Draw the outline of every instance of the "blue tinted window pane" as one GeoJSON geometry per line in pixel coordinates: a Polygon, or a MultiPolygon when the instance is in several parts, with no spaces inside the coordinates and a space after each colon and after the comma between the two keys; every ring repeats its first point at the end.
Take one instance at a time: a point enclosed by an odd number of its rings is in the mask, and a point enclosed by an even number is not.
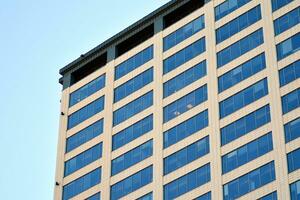
{"type": "Polygon", "coordinates": [[[268,94],[267,78],[266,80],[266,78],[262,80],[239,92],[224,100],[219,103],[220,109],[220,118],[223,118],[238,110],[247,105],[248,105],[261,98],[268,94]]]}
{"type": "Polygon", "coordinates": [[[95,170],[75,180],[64,186],[63,187],[63,200],[67,200],[79,194],[100,183],[101,179],[101,168],[99,168],[95,170]]]}
{"type": "Polygon", "coordinates": [[[169,121],[174,118],[186,112],[191,109],[207,100],[207,86],[205,85],[201,87],[188,94],[177,100],[168,105],[163,108],[163,113],[164,123],[169,121]]]}
{"type": "Polygon", "coordinates": [[[300,168],[300,149],[298,149],[293,151],[288,154],[287,155],[288,165],[288,169],[289,173],[290,173],[300,168]]]}
{"type": "Polygon", "coordinates": [[[272,10],[273,12],[279,9],[284,6],[293,1],[294,0],[272,0],[272,10]]]}
{"type": "Polygon", "coordinates": [[[224,145],[248,133],[260,127],[269,122],[270,122],[270,110],[269,105],[267,105],[253,112],[226,126],[222,128],[221,129],[221,144],[224,145]]]}
{"type": "Polygon", "coordinates": [[[183,176],[169,183],[164,186],[164,200],[169,200],[174,199],[179,196],[192,190],[210,181],[210,164],[207,164],[183,176]]]}
{"type": "Polygon", "coordinates": [[[245,37],[233,44],[222,50],[217,53],[217,66],[218,68],[223,66],[228,63],[244,54],[260,45],[264,42],[263,37],[263,32],[262,28],[261,28],[256,31],[245,37]]]}
{"type": "Polygon", "coordinates": [[[277,19],[274,22],[275,35],[277,35],[284,32],[285,31],[296,25],[300,23],[300,7],[299,7],[295,9],[277,19]]]}
{"type": "Polygon", "coordinates": [[[165,175],[172,172],[177,169],[201,157],[209,153],[209,138],[208,136],[184,148],[169,156],[165,158],[164,159],[164,173],[165,175]]]}
{"type": "Polygon", "coordinates": [[[300,88],[297,89],[289,93],[281,98],[282,100],[282,106],[283,114],[285,114],[299,107],[300,105],[300,88]]]}
{"type": "Polygon", "coordinates": [[[84,167],[98,159],[102,157],[102,143],[99,143],[93,147],[83,152],[69,160],[65,162],[65,168],[64,175],[66,176],[84,167]]]}
{"type": "Polygon", "coordinates": [[[281,60],[286,57],[296,52],[300,49],[300,33],[298,33],[288,39],[276,45],[277,55],[277,60],[281,60]]]}
{"type": "Polygon", "coordinates": [[[85,85],[79,89],[71,93],[70,96],[69,107],[70,107],[81,101],[91,95],[103,88],[105,85],[105,74],[97,78],[89,83],[85,85]]]}
{"type": "Polygon", "coordinates": [[[116,65],[115,72],[115,80],[116,80],[127,74],[137,68],[144,64],[153,58],[153,45],[151,45],[151,46],[147,48],[135,55],[130,58],[117,66],[116,65]]]}
{"type": "Polygon", "coordinates": [[[297,61],[287,66],[279,71],[280,85],[281,86],[283,86],[299,78],[300,76],[300,60],[297,61]]]}
{"type": "Polygon", "coordinates": [[[204,111],[174,127],[164,132],[164,148],[166,148],[189,136],[204,128],[208,126],[208,111],[206,110],[204,111]]]}
{"type": "Polygon", "coordinates": [[[173,55],[167,58],[163,61],[163,73],[165,74],[175,69],[184,63],[187,62],[205,51],[205,38],[203,37],[197,41],[181,50],[173,55]]]}
{"type": "Polygon", "coordinates": [[[250,172],[228,183],[223,186],[223,194],[224,200],[229,200],[236,199],[241,196],[246,194],[259,188],[275,180],[275,174],[274,163],[273,161],[269,163],[250,172]]]}
{"type": "Polygon", "coordinates": [[[136,91],[140,89],[146,85],[153,81],[153,68],[151,68],[131,79],[125,83],[114,89],[114,102],[117,102],[122,99],[136,91]]]}
{"type": "Polygon", "coordinates": [[[193,200],[211,200],[211,192],[209,192],[205,194],[200,196],[193,200]]]}
{"type": "Polygon", "coordinates": [[[153,196],[152,192],[150,193],[149,193],[137,199],[138,200],[153,200],[153,196]]]}
{"type": "Polygon", "coordinates": [[[182,73],[170,80],[164,83],[163,87],[164,97],[164,98],[167,97],[192,83],[197,80],[198,80],[204,76],[206,75],[206,61],[204,60],[198,64],[182,73]]]}
{"type": "Polygon", "coordinates": [[[286,143],[287,143],[299,137],[300,137],[300,118],[298,118],[284,125],[285,139],[286,143]]]}
{"type": "Polygon", "coordinates": [[[111,186],[111,200],[115,200],[119,199],[124,196],[152,182],[152,175],[153,171],[152,166],[150,166],[146,168],[122,180],[111,186]]]}
{"type": "Polygon", "coordinates": [[[291,200],[300,200],[300,180],[299,180],[295,182],[291,184],[290,185],[290,192],[291,200]]]}
{"type": "Polygon", "coordinates": [[[215,7],[215,19],[216,21],[220,19],[237,9],[241,7],[247,3],[251,1],[252,0],[228,0],[223,3],[215,7]]]}
{"type": "Polygon", "coordinates": [[[153,151],[153,147],[152,140],[149,141],[133,149],[118,157],[113,160],[112,161],[112,170],[111,174],[114,175],[122,171],[151,156],[152,156],[153,151]]]}
{"type": "Polygon", "coordinates": [[[151,106],[152,106],[153,102],[153,92],[151,91],[136,99],[117,110],[113,112],[113,125],[115,126],[128,119],[138,113],[142,111],[151,106]]]}
{"type": "Polygon", "coordinates": [[[102,119],[98,121],[80,131],[73,135],[68,138],[67,137],[66,146],[66,152],[68,152],[74,149],[90,140],[103,133],[103,119],[102,119]]]}
{"type": "Polygon", "coordinates": [[[275,191],[271,193],[257,200],[277,200],[277,192],[275,191]]]}
{"type": "Polygon", "coordinates": [[[101,196],[100,193],[96,193],[96,194],[86,199],[87,200],[101,200],[101,196]]]}
{"type": "Polygon", "coordinates": [[[216,30],[216,39],[217,43],[219,43],[225,40],[239,32],[246,28],[250,26],[261,19],[261,15],[260,6],[257,6],[252,9],[239,16],[221,27],[216,30]]]}
{"type": "Polygon", "coordinates": [[[130,126],[125,129],[122,130],[114,135],[113,134],[112,140],[113,150],[115,150],[134,140],[139,137],[145,134],[153,129],[153,115],[150,115],[130,126]]]}
{"type": "Polygon", "coordinates": [[[223,156],[222,157],[222,168],[223,174],[224,174],[237,168],[259,157],[272,150],[273,150],[272,137],[272,135],[273,134],[269,133],[265,135],[233,151],[223,156]]]}
{"type": "Polygon", "coordinates": [[[219,77],[218,80],[219,92],[221,92],[237,84],[253,75],[266,68],[265,54],[263,53],[249,60],[219,77]]]}
{"type": "Polygon", "coordinates": [[[203,15],[189,23],[167,36],[163,39],[164,51],[168,50],[169,49],[178,44],[184,40],[188,38],[201,30],[205,27],[204,20],[204,15],[203,15]]]}
{"type": "Polygon", "coordinates": [[[96,114],[100,112],[104,109],[104,95],[93,102],[84,107],[70,115],[68,118],[68,129],[70,129],[74,127],[80,123],[91,117],[96,114]]]}

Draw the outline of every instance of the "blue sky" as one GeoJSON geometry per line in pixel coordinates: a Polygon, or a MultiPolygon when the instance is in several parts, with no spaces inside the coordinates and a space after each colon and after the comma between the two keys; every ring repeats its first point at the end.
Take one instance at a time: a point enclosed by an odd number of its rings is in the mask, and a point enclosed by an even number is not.
{"type": "Polygon", "coordinates": [[[61,87],[58,83],[59,75],[59,69],[75,59],[81,54],[86,52],[168,1],[169,0],[132,0],[128,1],[118,0],[62,0],[0,0],[0,83],[1,87],[0,110],[0,177],[1,199],[18,200],[44,200],[53,199],[53,192],[59,117],[59,103],[61,87]]]}

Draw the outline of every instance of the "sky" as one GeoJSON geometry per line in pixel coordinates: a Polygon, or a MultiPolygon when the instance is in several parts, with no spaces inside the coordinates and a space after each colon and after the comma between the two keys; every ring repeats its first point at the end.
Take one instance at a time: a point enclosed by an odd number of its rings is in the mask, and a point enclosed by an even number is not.
{"type": "Polygon", "coordinates": [[[0,96],[0,188],[1,200],[48,200],[53,199],[55,169],[60,107],[60,94],[62,87],[58,82],[60,69],[80,56],[157,8],[169,1],[166,0],[50,0],[0,0],[0,96]]]}

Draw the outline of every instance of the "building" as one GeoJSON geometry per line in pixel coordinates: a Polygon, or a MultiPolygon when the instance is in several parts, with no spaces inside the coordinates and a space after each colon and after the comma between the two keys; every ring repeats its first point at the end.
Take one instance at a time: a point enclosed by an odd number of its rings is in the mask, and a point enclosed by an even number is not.
{"type": "Polygon", "coordinates": [[[144,199],[167,200],[176,198],[185,200],[200,199],[228,200],[233,199],[268,199],[293,200],[300,199],[300,50],[300,0],[173,0],[153,12],[85,54],[60,70],[62,86],[61,111],[54,199],[105,199],[144,199]]]}

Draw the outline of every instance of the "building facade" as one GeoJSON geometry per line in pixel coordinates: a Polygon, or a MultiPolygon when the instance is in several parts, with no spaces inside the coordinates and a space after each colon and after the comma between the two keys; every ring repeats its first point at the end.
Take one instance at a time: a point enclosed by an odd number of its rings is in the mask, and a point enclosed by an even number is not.
{"type": "Polygon", "coordinates": [[[93,200],[97,199],[162,200],[176,199],[189,200],[195,199],[202,200],[261,199],[300,200],[300,30],[300,0],[173,0],[85,54],[60,70],[62,89],[61,108],[54,199],[93,200]]]}

